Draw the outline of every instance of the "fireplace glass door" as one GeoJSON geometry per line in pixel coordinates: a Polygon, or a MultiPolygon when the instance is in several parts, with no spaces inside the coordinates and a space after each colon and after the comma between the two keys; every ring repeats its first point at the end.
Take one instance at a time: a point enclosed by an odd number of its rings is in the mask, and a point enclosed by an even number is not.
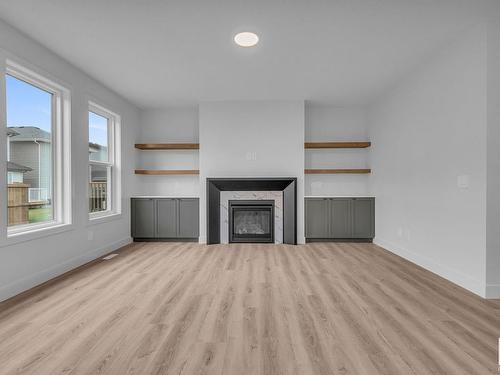
{"type": "Polygon", "coordinates": [[[254,200],[249,201],[235,200],[229,201],[229,242],[250,243],[248,242],[270,243],[274,243],[274,201],[254,200]]]}

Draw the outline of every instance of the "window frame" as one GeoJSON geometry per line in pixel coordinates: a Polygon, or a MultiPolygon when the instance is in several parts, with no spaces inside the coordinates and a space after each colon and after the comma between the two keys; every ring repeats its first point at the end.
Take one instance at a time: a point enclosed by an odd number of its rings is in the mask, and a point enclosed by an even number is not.
{"type": "MultiPolygon", "coordinates": [[[[7,227],[7,239],[19,237],[26,237],[34,233],[43,232],[56,228],[66,227],[72,225],[72,206],[71,159],[71,94],[69,89],[40,74],[8,59],[5,61],[4,79],[9,75],[47,92],[52,95],[52,117],[51,121],[52,161],[52,204],[53,216],[52,220],[40,223],[25,224],[7,227]]],[[[5,95],[7,95],[7,89],[5,84],[5,95]]]]}
{"type": "Polygon", "coordinates": [[[121,159],[120,146],[120,135],[121,119],[120,115],[98,104],[94,101],[88,100],[87,123],[87,146],[90,141],[89,136],[90,129],[89,114],[91,112],[107,119],[107,152],[108,156],[107,161],[93,161],[87,156],[88,169],[87,188],[87,208],[89,221],[92,222],[99,219],[109,218],[121,214],[121,174],[120,163],[121,159]],[[89,201],[90,197],[91,167],[93,165],[107,167],[107,190],[106,194],[107,204],[107,209],[102,211],[90,212],[89,201]]]}

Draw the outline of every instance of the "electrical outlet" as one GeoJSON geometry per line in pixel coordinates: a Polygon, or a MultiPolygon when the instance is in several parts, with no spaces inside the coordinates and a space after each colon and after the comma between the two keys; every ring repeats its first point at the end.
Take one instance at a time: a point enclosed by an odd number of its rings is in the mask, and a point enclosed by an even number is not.
{"type": "Polygon", "coordinates": [[[470,185],[470,176],[468,175],[460,175],[458,176],[457,177],[457,184],[458,188],[463,189],[468,189],[470,185]]]}
{"type": "Polygon", "coordinates": [[[397,231],[397,234],[399,238],[402,238],[403,236],[403,231],[402,227],[399,227],[397,231]]]}
{"type": "Polygon", "coordinates": [[[254,161],[257,160],[257,154],[256,152],[252,152],[248,151],[250,152],[246,152],[246,160],[250,161],[254,161]]]}
{"type": "Polygon", "coordinates": [[[93,240],[94,238],[94,232],[90,230],[89,230],[87,234],[87,237],[89,241],[93,240]]]}

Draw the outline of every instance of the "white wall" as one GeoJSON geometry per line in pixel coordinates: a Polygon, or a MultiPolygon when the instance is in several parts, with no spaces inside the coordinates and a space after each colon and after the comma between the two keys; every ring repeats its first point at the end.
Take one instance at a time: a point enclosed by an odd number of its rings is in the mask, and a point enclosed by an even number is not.
{"type": "MultiPolygon", "coordinates": [[[[5,168],[6,144],[4,131],[0,135],[0,182],[2,198],[0,202],[0,300],[3,300],[130,242],[129,198],[133,182],[132,171],[135,161],[135,154],[132,150],[138,118],[137,108],[104,87],[45,48],[0,21],[0,70],[4,71],[4,64],[6,56],[62,84],[71,90],[72,104],[72,173],[73,195],[73,225],[66,231],[34,240],[15,243],[6,238],[6,225],[7,221],[5,168]],[[109,222],[94,224],[88,223],[87,176],[88,146],[87,141],[88,137],[86,128],[88,104],[89,98],[122,116],[122,215],[109,222]],[[89,231],[93,235],[93,239],[89,240],[89,231]]],[[[0,81],[0,117],[5,119],[4,79],[2,74],[0,81]]]]}
{"type": "MultiPolygon", "coordinates": [[[[161,109],[148,109],[141,111],[139,128],[136,143],[195,143],[199,142],[198,129],[198,111],[197,107],[176,107],[161,109]]],[[[162,195],[185,196],[199,196],[199,177],[188,175],[157,176],[137,175],[135,179],[135,195],[162,195]]],[[[159,151],[143,151],[137,150],[137,169],[199,169],[199,154],[197,150],[159,151]]]]}
{"type": "MultiPolygon", "coordinates": [[[[368,135],[366,111],[363,107],[353,107],[341,108],[329,105],[306,103],[305,112],[305,142],[344,141],[362,141],[369,140],[368,135]]],[[[305,175],[305,195],[321,196],[326,195],[369,195],[368,185],[369,175],[342,174],[332,175],[313,175],[305,175]]],[[[314,150],[310,149],[305,151],[305,168],[369,168],[369,156],[370,148],[365,149],[328,149],[314,150]]]]}
{"type": "Polygon", "coordinates": [[[486,254],[486,97],[486,40],[484,28],[480,27],[467,33],[441,50],[386,95],[376,102],[369,113],[370,125],[372,175],[371,180],[372,191],[376,196],[376,243],[480,295],[484,295],[486,254]],[[461,175],[468,176],[470,183],[468,188],[458,188],[456,179],[461,175]]]}
{"type": "Polygon", "coordinates": [[[298,177],[297,205],[298,241],[304,242],[303,204],[304,188],[304,101],[221,101],[219,102],[202,102],[199,109],[200,159],[200,177],[201,181],[200,198],[200,242],[206,242],[206,205],[205,194],[207,177],[298,177]]]}
{"type": "Polygon", "coordinates": [[[487,137],[487,225],[486,229],[487,243],[486,266],[486,297],[491,298],[500,298],[500,236],[499,232],[500,218],[500,69],[500,26],[498,12],[492,13],[498,17],[492,21],[488,25],[488,114],[487,137]]]}

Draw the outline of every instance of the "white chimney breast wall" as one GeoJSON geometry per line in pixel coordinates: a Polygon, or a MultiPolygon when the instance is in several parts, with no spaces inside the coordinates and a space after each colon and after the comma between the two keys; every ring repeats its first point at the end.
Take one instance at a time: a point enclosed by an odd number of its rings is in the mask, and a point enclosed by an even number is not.
{"type": "Polygon", "coordinates": [[[201,103],[199,109],[199,124],[200,152],[199,156],[200,172],[200,242],[206,242],[206,178],[229,177],[297,177],[297,241],[304,244],[304,213],[303,209],[304,187],[304,101],[209,101],[201,103]]]}

